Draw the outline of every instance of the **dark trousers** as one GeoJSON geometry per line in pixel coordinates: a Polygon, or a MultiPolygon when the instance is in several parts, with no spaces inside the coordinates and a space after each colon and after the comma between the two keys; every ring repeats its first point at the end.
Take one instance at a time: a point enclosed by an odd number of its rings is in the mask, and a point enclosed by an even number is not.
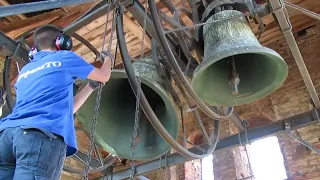
{"type": "Polygon", "coordinates": [[[63,141],[63,139],[49,132],[27,127],[17,127],[13,128],[8,128],[0,131],[0,180],[58,180],[62,171],[66,153],[66,145],[63,141]]]}

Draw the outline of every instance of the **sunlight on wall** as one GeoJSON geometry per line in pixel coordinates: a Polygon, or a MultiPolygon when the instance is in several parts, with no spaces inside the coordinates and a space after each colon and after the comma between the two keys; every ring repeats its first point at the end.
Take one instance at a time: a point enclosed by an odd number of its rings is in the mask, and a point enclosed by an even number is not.
{"type": "Polygon", "coordinates": [[[282,180],[287,179],[286,170],[285,170],[283,157],[281,152],[279,143],[277,137],[272,136],[274,137],[270,137],[259,140],[252,143],[251,144],[248,149],[252,168],[253,173],[255,177],[255,180],[282,180]]]}
{"type": "Polygon", "coordinates": [[[202,180],[214,180],[213,167],[213,155],[208,155],[208,156],[202,159],[201,164],[201,170],[202,180]]]}

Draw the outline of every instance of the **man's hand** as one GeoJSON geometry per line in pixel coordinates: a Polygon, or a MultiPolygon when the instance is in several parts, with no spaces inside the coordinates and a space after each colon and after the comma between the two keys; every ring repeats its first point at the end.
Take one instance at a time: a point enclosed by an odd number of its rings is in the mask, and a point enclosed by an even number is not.
{"type": "Polygon", "coordinates": [[[104,62],[109,59],[110,59],[111,63],[111,65],[112,67],[114,63],[114,59],[110,51],[102,51],[100,55],[100,59],[104,62]]]}
{"type": "Polygon", "coordinates": [[[99,86],[100,85],[104,86],[104,84],[100,82],[92,80],[89,79],[89,83],[90,87],[93,89],[94,92],[99,86]]]}
{"type": "Polygon", "coordinates": [[[89,79],[100,82],[104,83],[108,81],[110,78],[113,64],[114,64],[113,58],[111,54],[107,52],[103,52],[102,54],[101,52],[100,58],[105,58],[102,66],[100,67],[102,68],[94,68],[94,70],[89,74],[88,79],[89,79]]]}

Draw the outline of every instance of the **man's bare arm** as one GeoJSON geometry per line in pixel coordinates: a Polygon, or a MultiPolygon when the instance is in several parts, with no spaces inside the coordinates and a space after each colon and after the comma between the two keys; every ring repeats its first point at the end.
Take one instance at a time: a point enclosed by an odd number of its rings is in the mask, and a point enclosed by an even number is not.
{"type": "MultiPolygon", "coordinates": [[[[101,68],[94,68],[94,70],[89,74],[88,79],[92,79],[91,80],[103,83],[105,83],[110,79],[111,73],[111,69],[113,61],[112,57],[109,55],[110,56],[106,56],[103,64],[101,68]]],[[[94,90],[94,88],[88,83],[74,98],[74,104],[73,113],[75,113],[84,103],[94,90]]]]}
{"type": "Polygon", "coordinates": [[[92,87],[88,83],[80,92],[75,95],[74,100],[73,113],[74,113],[80,109],[80,108],[91,94],[93,91],[92,87]]]}
{"type": "Polygon", "coordinates": [[[113,61],[112,57],[110,56],[106,56],[103,64],[101,68],[94,68],[94,70],[89,74],[88,79],[89,79],[100,82],[104,83],[108,81],[110,79],[111,73],[111,69],[113,61]]]}

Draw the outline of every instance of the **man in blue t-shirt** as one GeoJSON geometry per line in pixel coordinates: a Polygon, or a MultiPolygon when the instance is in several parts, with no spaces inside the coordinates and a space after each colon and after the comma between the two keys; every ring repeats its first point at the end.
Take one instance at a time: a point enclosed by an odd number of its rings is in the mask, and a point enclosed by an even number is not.
{"type": "Polygon", "coordinates": [[[29,180],[40,179],[53,180],[60,179],[60,176],[64,162],[65,157],[75,154],[77,149],[73,115],[83,104],[97,86],[98,82],[104,83],[108,81],[110,77],[112,60],[111,56],[105,57],[104,63],[100,69],[96,68],[88,63],[71,51],[64,50],[60,50],[56,43],[57,37],[61,36],[62,31],[52,26],[45,26],[37,29],[34,34],[34,40],[37,51],[34,56],[32,61],[24,66],[19,74],[15,87],[16,93],[16,104],[12,113],[0,121],[0,180],[29,180]],[[73,83],[78,78],[92,80],[73,98],[73,83]]]}

